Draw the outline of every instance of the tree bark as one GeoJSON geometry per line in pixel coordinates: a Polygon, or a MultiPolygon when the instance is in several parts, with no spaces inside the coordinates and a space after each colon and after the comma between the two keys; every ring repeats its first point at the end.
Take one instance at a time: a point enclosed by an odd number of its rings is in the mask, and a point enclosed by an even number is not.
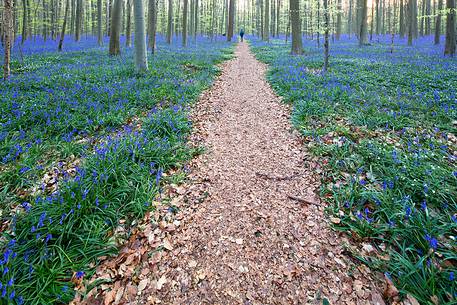
{"type": "Polygon", "coordinates": [[[446,24],[446,30],[445,47],[444,54],[446,55],[450,55],[452,58],[455,54],[456,50],[456,34],[455,29],[456,7],[456,0],[446,0],[447,15],[446,24]]]}
{"type": "Polygon", "coordinates": [[[100,47],[103,43],[103,39],[102,24],[102,0],[97,0],[97,32],[98,44],[100,47]]]}
{"type": "Polygon", "coordinates": [[[134,0],[135,32],[134,44],[135,50],[135,67],[137,72],[142,73],[148,70],[147,51],[145,30],[145,26],[143,0],[134,0]]]}
{"type": "MultiPolygon", "coordinates": [[[[405,34],[405,29],[404,12],[404,4],[403,0],[400,0],[399,15],[399,27],[400,37],[403,38],[405,34]]],[[[443,0],[439,0],[441,1],[443,0]]]]}
{"type": "Polygon", "coordinates": [[[229,42],[232,40],[234,32],[234,28],[235,12],[235,0],[229,0],[228,20],[227,39],[228,43],[229,42]]]}
{"type": "Polygon", "coordinates": [[[328,70],[329,62],[329,18],[328,5],[327,0],[323,0],[324,12],[324,27],[325,25],[324,33],[324,61],[323,72],[325,72],[328,70]]]}
{"type": "Polygon", "coordinates": [[[270,31],[270,5],[269,0],[265,0],[264,17],[264,25],[262,41],[269,41],[270,31]]]}
{"type": "Polygon", "coordinates": [[[359,46],[365,45],[368,43],[367,30],[367,0],[361,0],[360,17],[359,39],[359,46]]]}
{"type": "Polygon", "coordinates": [[[290,12],[290,19],[292,34],[292,43],[291,54],[295,55],[299,55],[303,54],[303,47],[301,33],[300,9],[299,1],[300,0],[289,0],[290,12]]]}
{"type": "Polygon", "coordinates": [[[183,8],[182,28],[182,44],[184,47],[187,46],[187,25],[188,19],[187,21],[188,13],[188,0],[183,0],[184,3],[183,8]]]}
{"type": "Polygon", "coordinates": [[[156,48],[156,43],[157,21],[157,0],[149,0],[148,11],[148,30],[149,34],[148,39],[148,45],[150,50],[154,53],[156,48]]]}
{"type": "Polygon", "coordinates": [[[443,0],[439,0],[438,3],[438,10],[436,18],[435,27],[434,45],[439,45],[440,43],[441,25],[441,11],[443,7],[443,0]]]}
{"type": "Polygon", "coordinates": [[[168,14],[167,33],[167,43],[170,44],[171,44],[172,39],[173,23],[173,0],[168,0],[168,14]]]}
{"type": "Polygon", "coordinates": [[[10,68],[11,46],[13,33],[13,7],[14,5],[13,0],[4,0],[4,45],[4,69],[3,77],[5,80],[9,78],[10,74],[10,68]]]}
{"type": "Polygon", "coordinates": [[[120,53],[120,36],[121,24],[122,2],[124,0],[114,0],[113,4],[111,20],[110,38],[109,43],[109,54],[112,55],[119,55],[120,53]]]}
{"type": "Polygon", "coordinates": [[[336,40],[340,40],[340,38],[342,30],[342,1],[340,0],[338,0],[337,5],[337,13],[336,36],[336,40]]]}
{"type": "Polygon", "coordinates": [[[58,51],[62,51],[63,42],[65,37],[66,26],[68,17],[70,4],[70,0],[66,0],[66,4],[62,29],[59,41],[58,47],[58,51]]]}
{"type": "Polygon", "coordinates": [[[28,15],[27,1],[25,0],[22,1],[23,7],[23,14],[22,29],[22,33],[21,42],[23,45],[25,41],[26,41],[28,33],[27,32],[28,24],[28,20],[27,13],[28,15]]]}
{"type": "Polygon", "coordinates": [[[75,26],[75,41],[79,42],[81,38],[82,19],[82,14],[83,10],[82,5],[83,7],[83,0],[76,0],[76,7],[75,26]]]}
{"type": "Polygon", "coordinates": [[[131,30],[132,8],[132,4],[131,0],[127,0],[127,8],[126,6],[127,11],[126,36],[126,45],[127,47],[131,47],[131,39],[132,33],[131,35],[131,30]]]}

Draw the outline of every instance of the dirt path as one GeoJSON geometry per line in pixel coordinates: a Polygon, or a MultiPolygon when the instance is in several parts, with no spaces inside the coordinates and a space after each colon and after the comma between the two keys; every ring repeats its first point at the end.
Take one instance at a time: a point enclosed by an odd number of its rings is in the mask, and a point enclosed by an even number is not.
{"type": "MultiPolygon", "coordinates": [[[[224,64],[222,74],[211,89],[205,93],[195,108],[193,118],[197,133],[193,140],[201,138],[208,150],[192,167],[193,181],[199,181],[198,191],[210,195],[200,203],[195,203],[179,214],[172,233],[166,233],[168,250],[148,256],[148,271],[140,271],[140,299],[136,298],[138,304],[321,304],[324,297],[332,304],[373,304],[368,271],[364,266],[355,266],[342,254],[345,238],[331,231],[323,212],[324,208],[315,194],[319,180],[309,167],[311,157],[305,153],[289,122],[289,110],[273,92],[265,80],[266,67],[254,58],[247,45],[242,43],[237,46],[234,59],[224,64]]],[[[196,192],[191,189],[178,192],[196,192]]]]}

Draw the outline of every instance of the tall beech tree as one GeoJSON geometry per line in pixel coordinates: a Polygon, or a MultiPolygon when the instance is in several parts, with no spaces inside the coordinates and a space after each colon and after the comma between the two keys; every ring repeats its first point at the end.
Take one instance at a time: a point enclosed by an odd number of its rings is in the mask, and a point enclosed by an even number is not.
{"type": "Polygon", "coordinates": [[[134,45],[135,53],[134,58],[135,64],[135,68],[138,73],[142,73],[148,70],[147,51],[146,41],[145,18],[143,0],[134,0],[134,18],[135,30],[134,45]]]}
{"type": "Polygon", "coordinates": [[[289,0],[290,12],[290,19],[292,34],[292,43],[291,54],[295,55],[299,55],[303,54],[303,48],[301,28],[300,11],[300,7],[299,0],[289,0]]]}
{"type": "Polygon", "coordinates": [[[11,50],[11,46],[13,39],[13,9],[14,5],[13,0],[4,0],[3,24],[4,30],[3,36],[4,42],[4,69],[3,77],[5,80],[9,78],[10,74],[10,64],[11,50]]]}
{"type": "Polygon", "coordinates": [[[109,54],[112,55],[119,55],[120,53],[120,37],[121,25],[122,5],[122,1],[124,0],[114,0],[112,9],[111,20],[111,25],[109,45],[109,54]]]}
{"type": "Polygon", "coordinates": [[[58,46],[58,51],[62,51],[63,43],[65,35],[67,22],[70,8],[70,0],[66,0],[65,12],[64,17],[61,33],[58,46]]]}
{"type": "Polygon", "coordinates": [[[455,29],[456,7],[456,0],[446,0],[447,17],[446,20],[446,30],[445,47],[444,54],[447,55],[454,56],[456,51],[456,34],[455,29]]]}

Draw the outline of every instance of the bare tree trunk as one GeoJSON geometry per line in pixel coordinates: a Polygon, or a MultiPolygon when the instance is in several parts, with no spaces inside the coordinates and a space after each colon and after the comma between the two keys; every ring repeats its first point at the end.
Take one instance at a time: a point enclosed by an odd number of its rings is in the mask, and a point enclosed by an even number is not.
{"type": "Polygon", "coordinates": [[[279,38],[280,32],[280,16],[281,4],[281,0],[277,0],[276,13],[276,33],[279,38]]]}
{"type": "Polygon", "coordinates": [[[350,39],[352,32],[352,23],[353,15],[352,10],[353,4],[353,0],[349,0],[349,4],[348,21],[348,34],[350,39]]]}
{"type": "Polygon", "coordinates": [[[22,35],[21,42],[23,45],[25,41],[26,41],[28,33],[27,34],[28,22],[28,14],[27,1],[25,0],[22,1],[23,7],[23,14],[22,31],[22,35]]]}
{"type": "Polygon", "coordinates": [[[131,47],[131,39],[132,33],[131,35],[131,31],[132,7],[132,0],[127,0],[127,8],[126,6],[127,12],[126,37],[126,45],[127,47],[131,47]]]}
{"type": "Polygon", "coordinates": [[[168,0],[168,14],[167,33],[167,43],[170,44],[171,44],[173,32],[173,0],[168,0]]]}
{"type": "Polygon", "coordinates": [[[361,5],[360,19],[359,38],[359,47],[368,43],[367,30],[367,0],[361,0],[361,5]]]}
{"type": "Polygon", "coordinates": [[[63,42],[65,37],[66,26],[68,17],[70,4],[70,0],[66,0],[66,4],[64,18],[63,22],[62,29],[58,46],[58,51],[62,51],[63,42]]]}
{"type": "Polygon", "coordinates": [[[446,55],[450,55],[452,58],[455,54],[456,50],[456,34],[455,29],[456,7],[456,0],[446,0],[447,15],[446,24],[446,30],[445,47],[444,54],[446,55]]]}
{"type": "Polygon", "coordinates": [[[301,30],[300,9],[299,0],[289,0],[290,12],[290,19],[292,34],[292,45],[291,54],[295,55],[299,55],[303,54],[303,47],[301,34],[301,30]]]}
{"type": "Polygon", "coordinates": [[[75,26],[75,41],[79,42],[81,38],[82,19],[82,17],[83,7],[82,9],[83,1],[81,0],[76,0],[76,7],[75,26]]]}
{"type": "Polygon", "coordinates": [[[233,37],[234,33],[234,29],[235,11],[235,0],[229,0],[228,20],[227,37],[227,41],[231,41],[233,37]]]}
{"type": "Polygon", "coordinates": [[[182,44],[184,47],[187,46],[187,25],[188,19],[187,21],[188,9],[188,0],[183,0],[184,2],[183,9],[182,28],[182,44]]]}
{"type": "MultiPolygon", "coordinates": [[[[399,27],[400,37],[403,38],[405,34],[405,29],[404,12],[404,4],[403,0],[400,0],[399,15],[400,13],[399,22],[399,27]]],[[[443,0],[439,0],[441,1],[443,0]]]]}
{"type": "Polygon", "coordinates": [[[337,13],[336,36],[336,40],[340,40],[340,38],[342,30],[342,1],[340,0],[338,0],[337,5],[337,13]]]}
{"type": "Polygon", "coordinates": [[[324,27],[325,25],[324,33],[324,61],[323,72],[325,72],[328,70],[329,62],[329,18],[328,5],[327,0],[323,0],[324,12],[324,27]]]}
{"type": "Polygon", "coordinates": [[[441,25],[441,11],[443,7],[443,0],[439,0],[438,3],[438,10],[436,18],[435,27],[434,45],[439,45],[440,43],[441,25]]]}
{"type": "Polygon", "coordinates": [[[149,36],[148,42],[149,48],[154,54],[156,47],[156,43],[157,21],[157,0],[149,0],[148,13],[148,28],[149,36]]]}
{"type": "Polygon", "coordinates": [[[267,41],[269,41],[270,31],[270,19],[269,21],[270,14],[270,5],[269,0],[265,0],[264,17],[264,24],[263,35],[262,40],[267,41]]]}
{"type": "Polygon", "coordinates": [[[145,20],[144,13],[143,0],[134,0],[135,32],[135,37],[134,41],[135,47],[135,63],[136,71],[140,73],[144,72],[148,70],[147,51],[145,29],[145,20]]]}
{"type": "Polygon", "coordinates": [[[418,21],[414,18],[414,1],[417,1],[415,0],[409,0],[408,5],[408,29],[408,46],[412,46],[413,36],[414,36],[415,26],[417,27],[417,23],[416,26],[414,23],[418,21]]]}
{"type": "Polygon", "coordinates": [[[110,40],[109,43],[109,54],[112,55],[119,55],[120,53],[120,40],[121,20],[122,4],[122,0],[114,0],[113,4],[111,20],[110,40]]]}
{"type": "Polygon", "coordinates": [[[98,44],[100,47],[103,43],[103,39],[102,24],[102,0],[97,0],[97,30],[98,44]]]}
{"type": "Polygon", "coordinates": [[[194,20],[194,32],[193,30],[194,38],[194,42],[196,42],[197,32],[199,29],[198,24],[199,18],[199,4],[198,0],[195,0],[195,8],[194,13],[195,15],[193,16],[194,20]]]}
{"type": "Polygon", "coordinates": [[[373,38],[374,24],[374,5],[372,5],[371,12],[371,20],[370,35],[370,40],[371,42],[373,38]]]}
{"type": "Polygon", "coordinates": [[[9,78],[10,74],[10,67],[11,47],[13,32],[13,7],[14,5],[13,0],[4,0],[4,44],[5,42],[4,49],[4,69],[3,77],[5,80],[9,78]]]}

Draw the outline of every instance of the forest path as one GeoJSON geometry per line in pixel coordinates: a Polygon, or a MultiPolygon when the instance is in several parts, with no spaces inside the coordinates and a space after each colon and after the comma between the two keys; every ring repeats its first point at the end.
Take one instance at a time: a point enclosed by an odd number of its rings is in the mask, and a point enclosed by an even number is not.
{"type": "Polygon", "coordinates": [[[368,304],[372,291],[364,275],[368,270],[354,268],[343,254],[343,238],[330,230],[323,212],[324,208],[315,193],[319,185],[319,178],[314,175],[307,162],[311,157],[304,152],[299,139],[289,121],[290,111],[275,94],[265,79],[266,66],[255,59],[247,43],[239,43],[235,52],[236,57],[223,65],[223,71],[213,87],[204,94],[194,110],[193,120],[197,130],[209,152],[201,157],[193,167],[202,181],[207,181],[209,197],[182,218],[180,228],[171,238],[176,249],[163,255],[158,263],[158,277],[167,281],[161,288],[143,296],[151,302],[158,301],[167,304],[323,304],[319,298],[327,297],[332,304],[368,304]],[[290,197],[305,199],[308,203],[299,202],[290,197]]]}
{"type": "Polygon", "coordinates": [[[265,80],[266,66],[255,59],[245,42],[236,46],[235,58],[222,64],[222,73],[211,88],[205,92],[193,109],[194,132],[190,141],[195,145],[204,145],[209,150],[193,160],[190,166],[189,183],[179,187],[175,186],[165,190],[164,196],[172,195],[171,203],[180,209],[175,216],[166,205],[160,206],[139,232],[132,234],[128,243],[121,251],[121,255],[100,265],[94,278],[112,278],[113,282],[92,293],[84,304],[205,304],[322,304],[325,297],[333,304],[385,304],[370,301],[381,298],[374,290],[368,269],[364,266],[355,266],[343,253],[347,238],[332,231],[324,214],[324,207],[316,194],[320,178],[312,171],[317,162],[305,151],[299,137],[289,121],[290,109],[274,93],[265,80]],[[164,251],[156,251],[161,245],[164,251]]]}

